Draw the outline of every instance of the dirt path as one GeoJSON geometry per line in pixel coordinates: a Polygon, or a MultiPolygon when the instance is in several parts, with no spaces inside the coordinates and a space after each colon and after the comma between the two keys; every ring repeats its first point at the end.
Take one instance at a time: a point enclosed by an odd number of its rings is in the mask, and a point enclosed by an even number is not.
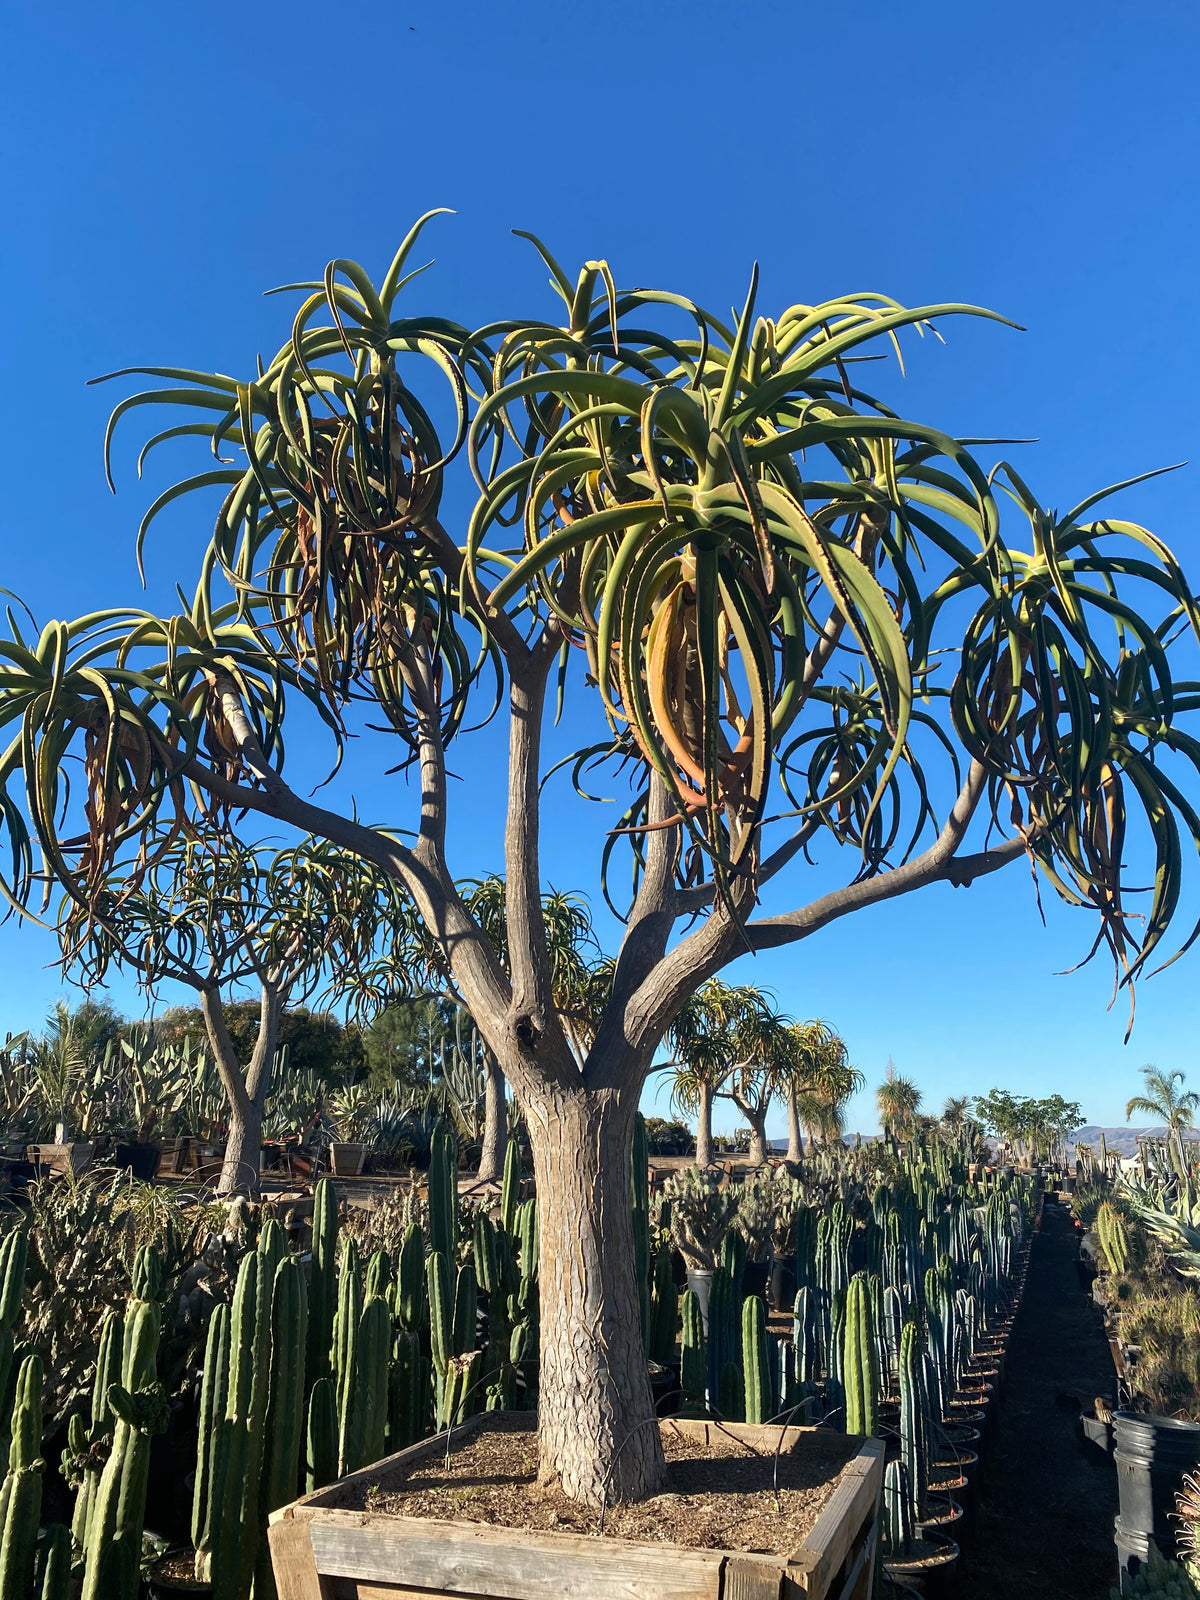
{"type": "Polygon", "coordinates": [[[1106,1600],[1117,1574],[1113,1527],[1117,1506],[1115,1473],[1109,1458],[1077,1441],[1080,1404],[1111,1390],[1114,1370],[1098,1314],[1078,1284],[1072,1223],[1066,1206],[1048,1205],[1033,1243],[1024,1304],[1010,1345],[1006,1393],[994,1439],[984,1461],[983,1492],[976,1529],[965,1542],[962,1594],[989,1600],[1106,1600]]]}

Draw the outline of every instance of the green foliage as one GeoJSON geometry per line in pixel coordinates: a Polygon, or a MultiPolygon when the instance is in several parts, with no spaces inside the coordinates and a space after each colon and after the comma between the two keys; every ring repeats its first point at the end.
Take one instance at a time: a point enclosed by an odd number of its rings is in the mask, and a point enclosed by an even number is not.
{"type": "Polygon", "coordinates": [[[1033,1160],[1046,1160],[1056,1155],[1072,1132],[1085,1122],[1079,1103],[1065,1101],[1060,1094],[1040,1099],[1018,1095],[994,1087],[987,1096],[974,1098],[975,1113],[988,1131],[1019,1146],[1028,1145],[1033,1160]]]}
{"type": "Polygon", "coordinates": [[[1127,1600],[1131,1596],[1161,1596],[1165,1600],[1200,1600],[1200,1591],[1182,1564],[1163,1557],[1151,1539],[1149,1543],[1147,1560],[1127,1583],[1110,1591],[1113,1600],[1127,1600]]]}
{"type": "Polygon", "coordinates": [[[695,1136],[686,1122],[677,1119],[667,1120],[657,1117],[649,1117],[645,1119],[648,1150],[651,1155],[670,1156],[686,1156],[695,1154],[695,1136]]]}
{"type": "Polygon", "coordinates": [[[733,1186],[724,1187],[720,1175],[691,1168],[674,1175],[663,1186],[663,1198],[670,1201],[672,1237],[690,1268],[712,1272],[717,1264],[723,1241],[737,1213],[739,1194],[733,1186]]]}

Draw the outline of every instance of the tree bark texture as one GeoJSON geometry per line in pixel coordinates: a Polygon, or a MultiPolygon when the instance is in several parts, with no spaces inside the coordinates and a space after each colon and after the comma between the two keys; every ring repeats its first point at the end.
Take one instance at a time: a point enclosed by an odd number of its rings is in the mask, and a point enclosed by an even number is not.
{"type": "Polygon", "coordinates": [[[482,1181],[499,1181],[503,1174],[508,1138],[508,1113],[505,1076],[494,1053],[485,1047],[484,1054],[485,1096],[485,1119],[478,1177],[482,1181]]]}
{"type": "Polygon", "coordinates": [[[804,1157],[804,1145],[794,1084],[790,1085],[786,1094],[788,1115],[788,1146],[786,1160],[790,1163],[799,1163],[804,1157]]]}
{"type": "Polygon", "coordinates": [[[641,1330],[632,1233],[630,1171],[637,1088],[621,1091],[560,1087],[538,1095],[523,1105],[532,1148],[538,1204],[540,1311],[539,1432],[541,1482],[559,1484],[568,1497],[593,1506],[641,1498],[659,1491],[665,1482],[664,1456],[653,1405],[641,1330]]]}
{"type": "Polygon", "coordinates": [[[701,1085],[699,1090],[697,1108],[696,1165],[703,1168],[713,1165],[713,1143],[712,1128],[713,1090],[706,1085],[701,1085]]]}
{"type": "Polygon", "coordinates": [[[270,1085],[270,1072],[277,1044],[283,997],[277,989],[264,982],[261,992],[259,1029],[249,1065],[243,1073],[227,1028],[219,989],[202,989],[200,999],[208,1036],[228,1102],[229,1120],[225,1154],[216,1193],[224,1195],[255,1191],[260,1187],[262,1127],[265,1101],[270,1085]]]}
{"type": "Polygon", "coordinates": [[[751,1133],[749,1156],[751,1164],[755,1166],[764,1166],[769,1160],[769,1147],[765,1131],[766,1114],[765,1110],[757,1113],[746,1113],[751,1133]]]}

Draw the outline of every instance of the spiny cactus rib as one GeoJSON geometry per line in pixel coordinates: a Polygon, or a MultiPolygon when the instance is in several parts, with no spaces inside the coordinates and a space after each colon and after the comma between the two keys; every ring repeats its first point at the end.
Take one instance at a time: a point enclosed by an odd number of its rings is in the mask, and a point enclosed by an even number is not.
{"type": "Polygon", "coordinates": [[[750,1295],[744,1303],[742,1310],[742,1349],[744,1384],[744,1418],[747,1423],[765,1423],[773,1412],[767,1338],[765,1304],[758,1295],[750,1295]]]}

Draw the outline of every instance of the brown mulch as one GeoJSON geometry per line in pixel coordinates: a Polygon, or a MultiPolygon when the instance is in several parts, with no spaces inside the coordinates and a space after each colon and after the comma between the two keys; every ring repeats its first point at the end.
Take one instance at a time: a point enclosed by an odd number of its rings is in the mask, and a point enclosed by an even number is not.
{"type": "MultiPolygon", "coordinates": [[[[772,1489],[773,1456],[752,1451],[732,1435],[721,1435],[708,1445],[681,1437],[664,1426],[668,1490],[644,1501],[607,1508],[602,1536],[641,1542],[665,1542],[690,1547],[786,1556],[802,1544],[860,1442],[833,1433],[813,1432],[780,1457],[778,1500],[772,1489]]],[[[559,1489],[537,1484],[537,1444],[532,1422],[518,1417],[498,1417],[452,1452],[448,1468],[443,1454],[426,1457],[373,1481],[361,1478],[321,1503],[332,1507],[412,1517],[428,1517],[599,1537],[598,1513],[569,1500],[559,1489]]]]}

